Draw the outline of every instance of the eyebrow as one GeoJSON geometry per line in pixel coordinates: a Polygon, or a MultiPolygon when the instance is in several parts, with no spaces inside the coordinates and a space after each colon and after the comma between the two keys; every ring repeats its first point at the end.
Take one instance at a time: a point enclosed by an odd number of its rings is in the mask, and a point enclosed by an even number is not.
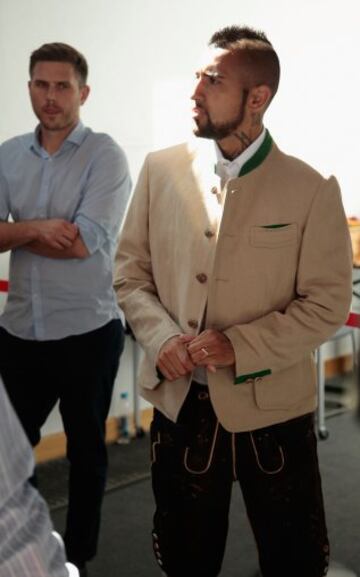
{"type": "Polygon", "coordinates": [[[201,74],[208,77],[215,78],[225,78],[225,75],[215,70],[212,70],[211,68],[209,69],[203,69],[196,72],[196,76],[200,76],[201,74]]]}
{"type": "Polygon", "coordinates": [[[33,82],[39,82],[49,84],[61,84],[68,83],[71,81],[67,80],[63,79],[64,80],[47,80],[39,77],[35,77],[30,80],[33,82]]]}
{"type": "Polygon", "coordinates": [[[205,74],[208,76],[215,77],[222,77],[224,76],[219,73],[219,72],[211,70],[205,70],[204,73],[205,74]]]}

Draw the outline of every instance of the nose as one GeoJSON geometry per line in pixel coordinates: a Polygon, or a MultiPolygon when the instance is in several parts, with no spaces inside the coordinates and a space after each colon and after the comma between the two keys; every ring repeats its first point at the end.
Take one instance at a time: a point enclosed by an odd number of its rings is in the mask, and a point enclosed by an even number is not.
{"type": "Polygon", "coordinates": [[[204,95],[203,85],[203,81],[201,77],[199,78],[197,78],[195,84],[192,96],[190,98],[193,100],[200,100],[204,95]]]}
{"type": "Polygon", "coordinates": [[[47,100],[55,100],[56,93],[56,89],[55,85],[51,84],[49,84],[46,95],[47,100]]]}

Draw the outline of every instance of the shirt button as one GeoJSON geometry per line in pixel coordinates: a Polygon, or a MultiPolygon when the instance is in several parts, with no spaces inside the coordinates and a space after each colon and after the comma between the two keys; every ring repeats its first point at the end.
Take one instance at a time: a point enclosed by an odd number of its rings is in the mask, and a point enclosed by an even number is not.
{"type": "Polygon", "coordinates": [[[216,194],[218,193],[218,190],[216,186],[213,186],[211,189],[211,193],[216,194]]]}
{"type": "Polygon", "coordinates": [[[188,326],[191,328],[196,329],[198,328],[198,322],[196,320],[190,319],[188,322],[188,326]]]}
{"type": "Polygon", "coordinates": [[[210,229],[206,229],[204,233],[206,237],[210,239],[211,238],[216,234],[211,230],[210,229]]]}
{"type": "Polygon", "coordinates": [[[196,275],[196,279],[202,284],[206,282],[207,280],[207,275],[204,273],[200,273],[196,275]]]}

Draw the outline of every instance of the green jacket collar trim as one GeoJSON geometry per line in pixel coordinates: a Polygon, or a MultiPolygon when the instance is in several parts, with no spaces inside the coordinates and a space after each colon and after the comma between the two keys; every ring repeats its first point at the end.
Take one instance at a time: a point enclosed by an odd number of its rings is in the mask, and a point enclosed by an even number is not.
{"type": "Polygon", "coordinates": [[[242,167],[240,171],[238,176],[241,177],[247,174],[257,168],[265,159],[268,155],[272,147],[273,140],[268,130],[266,130],[265,138],[259,149],[255,153],[242,167]]]}
{"type": "Polygon", "coordinates": [[[252,380],[261,377],[265,376],[270,375],[272,371],[270,369],[266,369],[261,371],[253,373],[243,375],[235,377],[235,384],[240,384],[247,381],[248,380],[252,380]]]}

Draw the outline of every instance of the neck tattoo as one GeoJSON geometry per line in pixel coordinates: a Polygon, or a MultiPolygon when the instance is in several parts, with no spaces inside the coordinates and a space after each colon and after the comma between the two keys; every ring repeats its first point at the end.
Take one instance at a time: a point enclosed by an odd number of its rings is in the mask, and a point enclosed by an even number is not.
{"type": "Polygon", "coordinates": [[[242,131],[239,133],[234,132],[234,136],[240,141],[243,146],[242,150],[241,151],[245,150],[250,145],[252,141],[248,135],[242,131]]]}
{"type": "Polygon", "coordinates": [[[251,123],[252,127],[260,126],[261,122],[261,117],[259,113],[253,113],[251,116],[251,123]]]}

